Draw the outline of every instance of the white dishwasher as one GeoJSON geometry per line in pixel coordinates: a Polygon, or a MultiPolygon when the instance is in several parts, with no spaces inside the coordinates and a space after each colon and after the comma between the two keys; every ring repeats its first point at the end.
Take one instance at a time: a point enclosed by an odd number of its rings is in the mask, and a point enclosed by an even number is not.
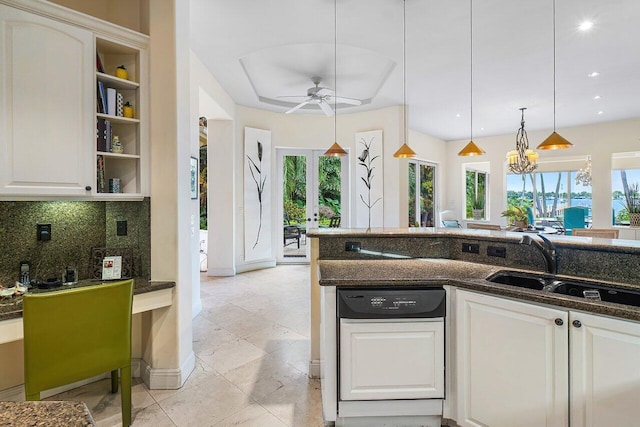
{"type": "Polygon", "coordinates": [[[403,425],[440,426],[444,393],[444,339],[445,291],[442,287],[422,288],[391,287],[387,288],[337,288],[338,343],[338,425],[391,425],[401,419],[403,425]]]}

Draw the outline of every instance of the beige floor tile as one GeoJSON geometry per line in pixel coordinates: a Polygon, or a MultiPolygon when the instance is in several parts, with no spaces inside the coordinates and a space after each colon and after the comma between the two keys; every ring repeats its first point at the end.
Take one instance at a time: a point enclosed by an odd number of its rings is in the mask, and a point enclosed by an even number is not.
{"type": "Polygon", "coordinates": [[[268,353],[272,353],[276,351],[281,350],[286,347],[295,342],[302,341],[309,343],[308,338],[278,324],[271,324],[269,327],[253,333],[245,337],[244,339],[249,342],[268,353]]]}
{"type": "Polygon", "coordinates": [[[142,409],[136,413],[132,424],[139,427],[175,427],[176,425],[165,413],[160,407],[159,404],[156,403],[146,408],[142,409]]]}
{"type": "Polygon", "coordinates": [[[207,350],[214,350],[218,348],[222,345],[230,343],[238,339],[239,337],[203,316],[198,316],[193,323],[193,352],[197,355],[207,350]]]}
{"type": "Polygon", "coordinates": [[[237,388],[221,377],[213,377],[196,387],[184,388],[174,395],[160,402],[159,405],[177,426],[196,426],[201,427],[212,426],[229,416],[237,412],[252,403],[251,399],[237,388]]]}
{"type": "Polygon", "coordinates": [[[181,389],[173,390],[149,390],[149,393],[156,402],[160,402],[176,394],[181,390],[192,387],[197,387],[211,380],[218,375],[212,368],[202,362],[202,360],[197,357],[196,358],[195,368],[181,389]]]}
{"type": "Polygon", "coordinates": [[[270,355],[265,356],[245,364],[224,374],[224,377],[253,399],[258,400],[292,382],[296,380],[303,379],[307,376],[307,374],[293,367],[270,355]]]}
{"type": "Polygon", "coordinates": [[[253,360],[257,359],[266,355],[267,353],[250,343],[240,338],[235,341],[222,345],[215,350],[205,351],[197,356],[203,361],[203,363],[217,372],[223,374],[253,360]]]}
{"type": "Polygon", "coordinates": [[[286,385],[280,389],[259,400],[258,403],[260,404],[288,425],[298,427],[317,427],[322,421],[322,414],[320,384],[319,380],[315,380],[306,378],[302,378],[286,385]]]}
{"type": "Polygon", "coordinates": [[[310,344],[309,340],[300,340],[289,343],[290,344],[275,352],[271,353],[271,356],[277,360],[282,364],[286,364],[292,366],[297,369],[308,374],[308,368],[310,357],[310,344]]]}
{"type": "Polygon", "coordinates": [[[285,424],[276,417],[261,406],[255,404],[247,407],[227,418],[226,418],[214,426],[219,427],[228,427],[232,426],[237,427],[287,427],[287,425],[285,424]]]}
{"type": "MultiPolygon", "coordinates": [[[[85,402],[98,426],[106,426],[121,425],[121,398],[120,391],[114,394],[110,393],[110,379],[104,379],[99,381],[53,396],[44,400],[80,400],[85,402]]],[[[154,404],[154,400],[139,379],[133,379],[132,384],[132,416],[135,416],[136,412],[154,404]]]]}

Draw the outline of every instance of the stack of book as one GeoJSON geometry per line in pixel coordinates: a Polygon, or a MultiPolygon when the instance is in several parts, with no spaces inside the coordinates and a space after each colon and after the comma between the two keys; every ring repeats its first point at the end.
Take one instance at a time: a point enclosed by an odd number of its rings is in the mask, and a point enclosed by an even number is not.
{"type": "Polygon", "coordinates": [[[97,158],[97,193],[105,193],[106,191],[105,169],[104,158],[102,155],[98,155],[97,158]]]}
{"type": "Polygon", "coordinates": [[[102,118],[97,118],[96,132],[97,152],[110,152],[111,150],[112,130],[110,121],[102,118]]]}

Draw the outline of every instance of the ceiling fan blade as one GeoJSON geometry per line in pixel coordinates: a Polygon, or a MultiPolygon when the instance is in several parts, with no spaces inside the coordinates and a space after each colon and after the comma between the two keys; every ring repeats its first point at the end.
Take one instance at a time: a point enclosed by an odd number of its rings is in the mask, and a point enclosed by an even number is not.
{"type": "Polygon", "coordinates": [[[315,95],[320,96],[332,95],[335,92],[331,89],[327,88],[322,88],[316,92],[315,95]]]}
{"type": "Polygon", "coordinates": [[[334,100],[338,103],[342,103],[352,105],[361,105],[363,101],[356,99],[352,98],[340,97],[332,97],[332,100],[334,100]]]}
{"type": "Polygon", "coordinates": [[[326,101],[322,100],[318,103],[319,106],[322,110],[327,116],[332,116],[334,115],[334,111],[333,110],[326,101]]]}
{"type": "Polygon", "coordinates": [[[302,95],[298,95],[300,96],[278,96],[275,98],[296,98],[302,101],[304,101],[310,99],[310,97],[308,96],[302,95]]]}
{"type": "Polygon", "coordinates": [[[291,109],[285,112],[285,114],[288,114],[293,112],[297,110],[310,103],[310,101],[306,101],[297,105],[291,109]]]}

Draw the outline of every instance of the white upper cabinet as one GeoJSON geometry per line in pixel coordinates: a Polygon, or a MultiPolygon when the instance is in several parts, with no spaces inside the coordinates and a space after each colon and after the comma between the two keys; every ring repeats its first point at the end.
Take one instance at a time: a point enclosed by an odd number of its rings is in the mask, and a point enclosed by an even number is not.
{"type": "Polygon", "coordinates": [[[22,195],[44,194],[51,195],[85,195],[91,191],[84,188],[92,185],[91,172],[92,165],[87,162],[91,147],[87,142],[92,140],[93,78],[93,65],[94,61],[93,34],[89,31],[9,7],[0,4],[0,77],[2,81],[0,88],[0,131],[2,135],[0,146],[0,190],[3,194],[22,195]]]}
{"type": "Polygon", "coordinates": [[[148,36],[143,35],[51,3],[33,0],[0,0],[0,200],[43,199],[140,199],[149,194],[148,36]],[[99,88],[115,102],[130,103],[134,112],[132,118],[125,117],[121,108],[112,107],[113,112],[100,110],[99,88]],[[98,124],[104,127],[108,121],[108,141],[99,140],[98,124]],[[115,76],[117,67],[123,65],[128,69],[128,77],[115,76]],[[111,150],[113,136],[118,136],[120,144],[111,150]],[[98,71],[97,56],[101,58],[103,69],[98,71]]]}

